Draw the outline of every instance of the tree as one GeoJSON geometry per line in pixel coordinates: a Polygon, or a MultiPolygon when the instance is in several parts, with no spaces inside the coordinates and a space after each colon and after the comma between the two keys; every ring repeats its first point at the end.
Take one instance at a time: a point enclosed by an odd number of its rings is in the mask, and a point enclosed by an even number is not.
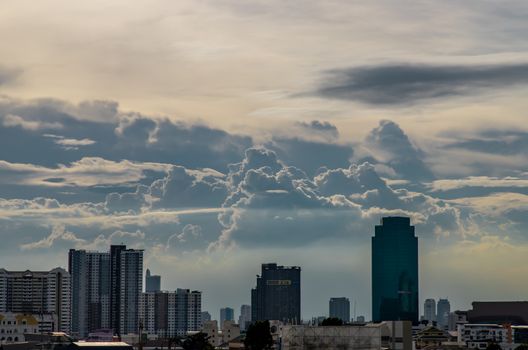
{"type": "Polygon", "coordinates": [[[254,323],[250,324],[247,330],[246,335],[244,342],[246,349],[251,350],[268,350],[272,348],[273,344],[273,340],[270,329],[270,325],[269,321],[257,321],[254,323]]]}
{"type": "Polygon", "coordinates": [[[502,350],[502,349],[499,344],[498,344],[494,342],[490,342],[487,347],[486,350],[502,350]]]}
{"type": "Polygon", "coordinates": [[[209,343],[207,334],[203,333],[204,332],[201,332],[188,336],[182,341],[180,340],[181,347],[185,350],[212,350],[215,348],[209,343]]]}
{"type": "Polygon", "coordinates": [[[341,319],[332,317],[330,317],[325,319],[324,319],[321,324],[323,326],[341,326],[343,325],[343,321],[341,319]]]}
{"type": "Polygon", "coordinates": [[[528,344],[523,344],[519,345],[519,346],[514,349],[516,350],[528,350],[528,344]]]}

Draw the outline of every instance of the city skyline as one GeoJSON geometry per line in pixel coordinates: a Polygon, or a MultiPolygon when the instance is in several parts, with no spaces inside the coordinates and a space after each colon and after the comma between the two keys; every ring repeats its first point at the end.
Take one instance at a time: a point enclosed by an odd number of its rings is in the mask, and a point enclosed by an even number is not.
{"type": "Polygon", "coordinates": [[[144,266],[161,277],[161,289],[191,288],[205,292],[203,307],[217,317],[220,307],[250,304],[250,292],[262,262],[302,267],[302,317],[326,315],[329,297],[344,296],[356,305],[356,313],[371,318],[370,247],[373,228],[383,216],[409,216],[419,239],[420,309],[425,298],[448,298],[451,310],[468,309],[474,300],[524,300],[528,289],[524,267],[528,249],[528,127],[526,123],[528,80],[528,2],[520,0],[419,1],[273,0],[264,1],[216,0],[77,2],[55,0],[51,2],[12,1],[0,15],[0,35],[4,53],[0,58],[0,263],[8,271],[67,268],[67,250],[101,251],[117,243],[144,250],[144,266]]]}

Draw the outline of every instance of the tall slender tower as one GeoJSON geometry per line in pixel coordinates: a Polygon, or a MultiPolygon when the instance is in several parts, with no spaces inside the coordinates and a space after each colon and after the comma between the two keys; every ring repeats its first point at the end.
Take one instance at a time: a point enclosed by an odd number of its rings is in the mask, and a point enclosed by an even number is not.
{"type": "Polygon", "coordinates": [[[375,226],[375,235],[372,239],[372,317],[374,322],[394,320],[407,320],[417,323],[419,319],[418,312],[418,241],[415,235],[415,227],[410,225],[410,217],[383,217],[380,225],[375,226]]]}

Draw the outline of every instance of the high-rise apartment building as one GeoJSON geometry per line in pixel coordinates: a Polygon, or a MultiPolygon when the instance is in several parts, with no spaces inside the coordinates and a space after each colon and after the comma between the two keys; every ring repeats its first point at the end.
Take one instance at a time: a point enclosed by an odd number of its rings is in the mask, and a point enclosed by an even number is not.
{"type": "Polygon", "coordinates": [[[375,235],[372,239],[372,316],[374,322],[393,320],[407,320],[418,323],[418,241],[415,233],[414,226],[410,226],[410,219],[406,217],[383,217],[380,225],[375,226],[375,235]]]}
{"type": "Polygon", "coordinates": [[[438,328],[445,330],[448,328],[449,321],[450,307],[450,302],[446,299],[439,299],[437,305],[437,324],[438,328]]]}
{"type": "Polygon", "coordinates": [[[245,331],[248,327],[251,322],[251,306],[249,305],[241,305],[240,314],[238,324],[239,322],[240,329],[241,331],[245,331]]]}
{"type": "Polygon", "coordinates": [[[278,320],[286,323],[295,324],[301,323],[301,267],[291,267],[279,266],[275,263],[262,264],[261,276],[257,276],[256,288],[251,291],[251,309],[252,321],[263,320],[278,320]]]}
{"type": "Polygon", "coordinates": [[[426,320],[430,322],[430,323],[435,322],[436,322],[436,303],[435,299],[426,299],[424,303],[424,320],[426,320]]]}
{"type": "Polygon", "coordinates": [[[345,323],[350,322],[350,302],[348,298],[344,297],[338,297],[329,299],[329,317],[333,318],[337,318],[341,320],[345,323]]]}
{"type": "Polygon", "coordinates": [[[174,292],[169,292],[163,291],[142,293],[141,298],[139,312],[139,318],[145,332],[149,334],[155,334],[162,338],[181,336],[185,336],[189,331],[200,331],[202,326],[201,313],[201,292],[187,289],[179,289],[174,292]]]}
{"type": "Polygon", "coordinates": [[[161,290],[161,276],[157,275],[151,275],[151,273],[149,269],[146,270],[145,279],[145,283],[146,287],[145,288],[145,292],[156,292],[161,290]]]}
{"type": "Polygon", "coordinates": [[[83,250],[75,250],[71,249],[69,253],[69,270],[72,277],[72,333],[79,336],[86,336],[89,332],[100,329],[106,329],[110,328],[110,257],[109,253],[95,252],[87,252],[83,250]]]}
{"type": "Polygon", "coordinates": [[[112,329],[115,334],[122,334],[137,333],[139,325],[139,300],[142,290],[143,260],[143,250],[126,249],[125,245],[112,245],[109,252],[89,252],[82,250],[70,250],[69,257],[69,270],[72,277],[72,305],[73,333],[82,337],[93,331],[104,328],[112,329]]]}
{"type": "Polygon", "coordinates": [[[234,309],[229,307],[225,307],[220,309],[220,327],[221,329],[225,321],[234,321],[234,309]]]}
{"type": "Polygon", "coordinates": [[[0,269],[0,312],[4,313],[8,312],[31,315],[43,315],[47,314],[52,315],[57,318],[57,325],[53,329],[69,333],[71,331],[70,300],[70,274],[65,270],[61,268],[56,268],[50,271],[8,271],[4,269],[0,269]]]}

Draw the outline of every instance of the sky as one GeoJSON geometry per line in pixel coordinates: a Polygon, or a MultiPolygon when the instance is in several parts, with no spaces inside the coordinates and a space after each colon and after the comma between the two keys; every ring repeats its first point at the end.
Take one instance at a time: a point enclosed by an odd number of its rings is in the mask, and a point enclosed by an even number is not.
{"type": "Polygon", "coordinates": [[[162,289],[188,288],[203,291],[203,309],[218,317],[220,307],[247,305],[262,262],[302,266],[302,317],[327,315],[329,297],[346,296],[356,305],[356,314],[370,317],[370,239],[381,216],[409,215],[419,237],[420,305],[427,298],[449,298],[452,309],[468,309],[474,300],[525,300],[528,290],[526,259],[528,252],[528,131],[526,111],[528,107],[528,3],[524,1],[409,1],[268,0],[88,1],[6,1],[0,14],[0,259],[3,268],[14,270],[67,267],[67,249],[108,250],[110,244],[123,243],[130,247],[145,249],[145,267],[162,276],[162,289]]]}

